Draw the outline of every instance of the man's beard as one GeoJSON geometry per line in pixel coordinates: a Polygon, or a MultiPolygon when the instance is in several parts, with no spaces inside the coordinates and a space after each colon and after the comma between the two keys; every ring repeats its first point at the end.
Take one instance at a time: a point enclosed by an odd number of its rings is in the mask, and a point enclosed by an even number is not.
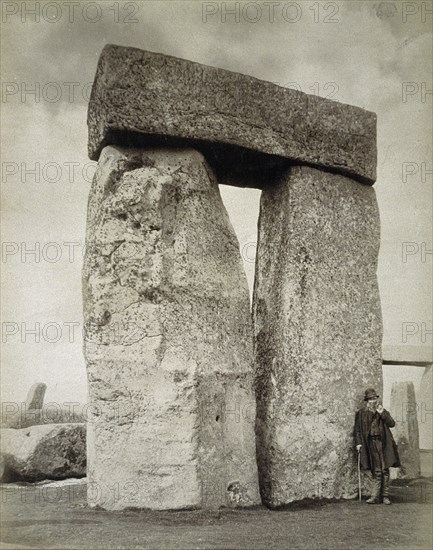
{"type": "Polygon", "coordinates": [[[367,402],[367,408],[372,411],[375,412],[377,408],[377,403],[371,403],[367,402]]]}

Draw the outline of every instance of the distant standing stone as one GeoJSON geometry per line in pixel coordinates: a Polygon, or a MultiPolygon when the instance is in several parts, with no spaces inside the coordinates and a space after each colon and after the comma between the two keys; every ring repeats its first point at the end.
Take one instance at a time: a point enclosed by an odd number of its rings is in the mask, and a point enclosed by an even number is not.
{"type": "Polygon", "coordinates": [[[398,446],[401,464],[400,477],[414,479],[420,477],[420,465],[419,432],[417,414],[417,404],[415,394],[414,386],[412,382],[405,381],[392,384],[390,411],[396,422],[395,431],[395,439],[398,446]]]}
{"type": "Polygon", "coordinates": [[[418,406],[420,445],[420,449],[433,449],[433,379],[433,372],[431,364],[430,366],[426,367],[420,383],[417,402],[418,406]]]}
{"type": "Polygon", "coordinates": [[[66,423],[85,423],[85,417],[82,413],[84,409],[84,404],[80,407],[76,407],[77,403],[72,407],[67,403],[63,404],[57,403],[48,403],[47,407],[44,407],[44,398],[47,387],[45,383],[36,383],[30,388],[25,402],[16,402],[4,404],[0,421],[1,428],[6,428],[21,429],[36,425],[66,423]]]}
{"type": "Polygon", "coordinates": [[[44,400],[44,398],[47,387],[45,383],[35,383],[30,389],[27,396],[26,403],[26,407],[29,409],[42,409],[44,400]]]}

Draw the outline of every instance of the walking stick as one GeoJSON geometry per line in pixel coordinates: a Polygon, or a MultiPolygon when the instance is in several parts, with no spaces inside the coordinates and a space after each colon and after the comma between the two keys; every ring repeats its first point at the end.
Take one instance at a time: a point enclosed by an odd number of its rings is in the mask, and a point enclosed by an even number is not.
{"type": "Polygon", "coordinates": [[[361,484],[361,478],[360,459],[360,449],[358,449],[358,455],[357,459],[358,469],[358,489],[359,497],[359,501],[360,503],[362,499],[361,484]]]}

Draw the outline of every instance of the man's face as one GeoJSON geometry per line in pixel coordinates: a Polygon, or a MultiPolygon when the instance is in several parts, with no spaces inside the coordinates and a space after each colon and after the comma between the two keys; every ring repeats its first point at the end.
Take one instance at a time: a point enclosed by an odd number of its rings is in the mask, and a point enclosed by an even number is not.
{"type": "Polygon", "coordinates": [[[378,399],[375,397],[367,400],[367,407],[370,409],[375,410],[377,407],[378,399]]]}

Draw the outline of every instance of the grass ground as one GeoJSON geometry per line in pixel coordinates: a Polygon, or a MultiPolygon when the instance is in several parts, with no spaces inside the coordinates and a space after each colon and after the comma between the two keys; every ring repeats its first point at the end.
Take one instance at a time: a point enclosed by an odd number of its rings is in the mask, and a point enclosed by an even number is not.
{"type": "Polygon", "coordinates": [[[74,484],[2,485],[2,509],[1,548],[88,549],[258,549],[380,549],[432,549],[432,513],[433,487],[431,481],[421,480],[410,486],[403,484],[392,486],[393,502],[393,506],[371,505],[359,501],[323,502],[293,505],[277,512],[262,508],[210,511],[178,511],[162,512],[133,510],[121,512],[111,512],[89,509],[85,502],[86,487],[84,481],[77,480],[74,484]]]}

